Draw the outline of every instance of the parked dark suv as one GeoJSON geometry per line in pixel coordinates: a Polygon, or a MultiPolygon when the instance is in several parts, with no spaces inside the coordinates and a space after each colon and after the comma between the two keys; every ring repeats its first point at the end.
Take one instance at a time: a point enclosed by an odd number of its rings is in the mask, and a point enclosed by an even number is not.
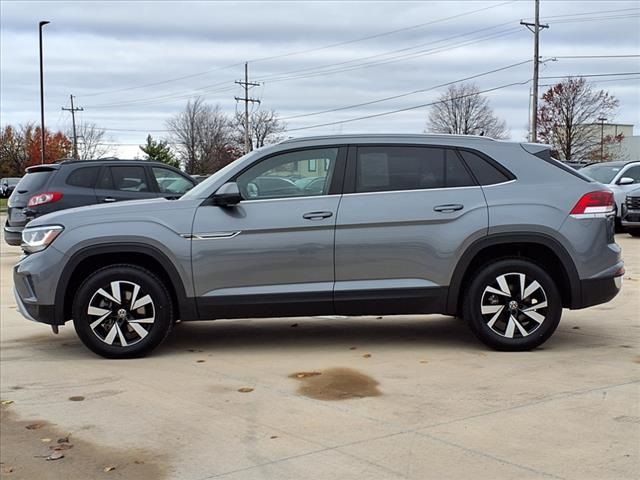
{"type": "Polygon", "coordinates": [[[139,160],[126,160],[110,159],[106,160],[63,161],[60,163],[35,166],[27,168],[25,176],[20,180],[8,202],[8,218],[4,229],[6,242],[11,245],[21,245],[21,233],[28,221],[48,213],[69,208],[97,204],[159,197],[178,198],[197,184],[191,177],[177,169],[158,162],[139,160]]]}

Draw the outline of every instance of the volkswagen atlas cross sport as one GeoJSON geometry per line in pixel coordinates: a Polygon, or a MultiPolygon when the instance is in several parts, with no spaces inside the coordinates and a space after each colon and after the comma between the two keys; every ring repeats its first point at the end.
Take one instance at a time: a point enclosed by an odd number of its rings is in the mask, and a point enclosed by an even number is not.
{"type": "Polygon", "coordinates": [[[620,248],[614,241],[614,198],[606,187],[551,159],[548,146],[498,141],[482,137],[438,135],[356,135],[292,139],[250,153],[209,177],[178,200],[154,199],[66,210],[39,217],[26,225],[21,245],[26,254],[13,269],[18,309],[29,319],[52,325],[54,331],[71,319],[83,344],[101,356],[115,358],[139,356],[150,352],[166,338],[176,321],[317,315],[346,315],[442,314],[463,317],[480,340],[494,349],[515,351],[532,349],[546,341],[557,327],[563,308],[579,309],[609,301],[619,292],[624,271],[620,248]]]}

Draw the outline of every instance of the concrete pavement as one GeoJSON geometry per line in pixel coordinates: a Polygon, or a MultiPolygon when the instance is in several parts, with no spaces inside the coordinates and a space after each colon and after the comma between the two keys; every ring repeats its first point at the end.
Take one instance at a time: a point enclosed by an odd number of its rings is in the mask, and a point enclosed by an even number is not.
{"type": "Polygon", "coordinates": [[[16,312],[10,270],[21,252],[2,243],[1,261],[0,390],[2,416],[0,468],[2,478],[133,478],[202,480],[212,478],[241,479],[511,479],[563,478],[570,479],[638,479],[640,461],[640,239],[619,234],[627,269],[623,291],[612,303],[582,311],[566,311],[557,332],[542,348],[526,353],[493,353],[477,341],[462,321],[442,316],[412,316],[373,318],[313,318],[223,321],[179,324],[169,339],[148,358],[113,362],[95,356],[81,345],[70,324],[54,336],[48,327],[28,322],[16,312]],[[64,459],[46,461],[54,446],[71,433],[64,459]]]}

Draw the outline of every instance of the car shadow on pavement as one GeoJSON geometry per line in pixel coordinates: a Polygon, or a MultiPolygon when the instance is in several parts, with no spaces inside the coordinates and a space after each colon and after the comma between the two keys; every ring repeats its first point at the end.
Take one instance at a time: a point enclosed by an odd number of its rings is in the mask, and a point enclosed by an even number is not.
{"type": "Polygon", "coordinates": [[[369,348],[376,346],[399,347],[422,346],[479,350],[484,348],[475,338],[462,320],[450,317],[434,316],[430,318],[424,317],[372,317],[334,318],[312,317],[281,319],[223,320],[207,322],[187,322],[178,324],[157,353],[162,354],[193,349],[231,350],[239,348],[255,348],[279,350],[290,349],[295,350],[299,347],[349,348],[353,346],[365,346],[369,348]]]}

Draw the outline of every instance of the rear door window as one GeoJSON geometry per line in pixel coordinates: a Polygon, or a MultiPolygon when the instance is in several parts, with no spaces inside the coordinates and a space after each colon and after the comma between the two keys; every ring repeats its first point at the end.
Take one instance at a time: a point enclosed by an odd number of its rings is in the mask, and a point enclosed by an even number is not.
{"type": "Polygon", "coordinates": [[[175,195],[182,195],[195,186],[195,181],[189,179],[183,175],[167,168],[159,167],[152,167],[152,171],[160,192],[164,194],[175,195]]]}
{"type": "Polygon", "coordinates": [[[150,192],[144,167],[138,166],[111,166],[103,169],[96,188],[106,190],[113,190],[125,192],[150,192]]]}
{"type": "Polygon", "coordinates": [[[454,150],[445,148],[390,146],[375,146],[371,147],[359,147],[357,152],[356,171],[356,192],[370,192],[411,190],[473,186],[475,182],[454,150]]]}

